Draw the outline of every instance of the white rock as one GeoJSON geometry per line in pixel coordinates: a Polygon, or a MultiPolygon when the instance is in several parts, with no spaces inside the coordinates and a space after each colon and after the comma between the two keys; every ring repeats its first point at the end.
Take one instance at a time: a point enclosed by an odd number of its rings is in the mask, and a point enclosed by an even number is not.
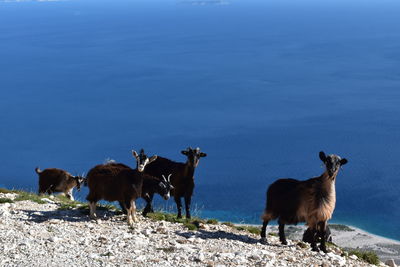
{"type": "Polygon", "coordinates": [[[145,236],[150,236],[152,232],[150,229],[145,229],[140,232],[145,236]]]}
{"type": "Polygon", "coordinates": [[[205,259],[205,257],[203,253],[199,253],[199,254],[196,259],[197,260],[201,262],[203,262],[205,259]]]}
{"type": "Polygon", "coordinates": [[[89,254],[89,258],[94,259],[98,259],[99,257],[99,255],[94,253],[90,253],[92,254],[89,254]]]}
{"type": "Polygon", "coordinates": [[[257,254],[254,253],[252,254],[247,258],[258,261],[261,260],[261,257],[257,254]]]}
{"type": "Polygon", "coordinates": [[[50,236],[52,237],[48,238],[48,241],[53,242],[58,242],[62,239],[61,238],[54,236],[50,236]]]}
{"type": "Polygon", "coordinates": [[[222,258],[225,258],[232,259],[236,256],[235,255],[234,253],[219,253],[218,256],[222,258]]]}
{"type": "Polygon", "coordinates": [[[353,254],[354,255],[349,256],[349,258],[354,260],[358,260],[358,257],[357,256],[353,254]]]}

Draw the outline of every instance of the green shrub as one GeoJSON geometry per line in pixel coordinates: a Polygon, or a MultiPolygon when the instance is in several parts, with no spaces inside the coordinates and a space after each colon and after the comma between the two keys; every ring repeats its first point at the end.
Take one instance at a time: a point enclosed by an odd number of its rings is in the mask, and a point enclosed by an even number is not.
{"type": "Polygon", "coordinates": [[[7,203],[13,203],[15,202],[11,199],[7,198],[0,198],[0,204],[7,203]]]}
{"type": "Polygon", "coordinates": [[[205,222],[208,224],[212,224],[214,225],[218,224],[218,221],[215,219],[209,219],[205,222]]]}
{"type": "Polygon", "coordinates": [[[42,200],[43,196],[38,196],[37,194],[21,191],[19,193],[18,191],[18,195],[14,200],[15,202],[19,201],[23,201],[27,200],[35,202],[39,204],[43,204],[48,203],[42,200]]]}
{"type": "Polygon", "coordinates": [[[329,227],[331,229],[339,231],[355,231],[354,229],[349,227],[350,226],[338,224],[330,224],[329,227]]]}
{"type": "Polygon", "coordinates": [[[379,265],[379,259],[376,253],[374,252],[368,251],[354,250],[350,250],[348,251],[349,255],[356,255],[358,258],[363,260],[371,264],[378,265],[379,265]]]}
{"type": "Polygon", "coordinates": [[[249,226],[245,226],[242,225],[238,226],[232,226],[236,229],[240,231],[244,231],[254,234],[258,235],[262,232],[261,231],[259,227],[249,226]]]}
{"type": "Polygon", "coordinates": [[[0,188],[0,193],[5,193],[3,194],[10,193],[16,193],[15,190],[9,190],[4,188],[0,188]]]}
{"type": "Polygon", "coordinates": [[[186,222],[182,224],[186,227],[187,227],[188,230],[193,230],[191,231],[198,230],[198,226],[191,222],[186,222]]]}

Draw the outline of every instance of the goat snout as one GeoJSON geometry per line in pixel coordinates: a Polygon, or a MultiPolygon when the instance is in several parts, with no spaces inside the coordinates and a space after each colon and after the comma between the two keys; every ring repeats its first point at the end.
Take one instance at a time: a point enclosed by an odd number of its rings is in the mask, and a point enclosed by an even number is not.
{"type": "Polygon", "coordinates": [[[164,200],[168,200],[170,198],[170,194],[168,194],[170,193],[166,194],[163,196],[164,200]]]}
{"type": "Polygon", "coordinates": [[[138,167],[138,171],[141,172],[143,172],[145,167],[143,164],[140,164],[138,167]]]}

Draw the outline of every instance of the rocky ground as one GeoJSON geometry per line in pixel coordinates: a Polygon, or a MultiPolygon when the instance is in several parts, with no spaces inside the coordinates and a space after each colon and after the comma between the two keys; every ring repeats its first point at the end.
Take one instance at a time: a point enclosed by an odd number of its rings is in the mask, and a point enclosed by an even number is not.
{"type": "MultiPolygon", "coordinates": [[[[329,254],[312,252],[309,246],[292,239],[287,246],[281,246],[276,236],[269,236],[270,245],[263,245],[258,242],[259,236],[222,224],[201,224],[199,230],[192,231],[187,229],[183,224],[163,221],[157,221],[139,216],[140,222],[136,223],[133,229],[129,228],[123,215],[118,215],[111,211],[104,210],[98,212],[100,219],[93,221],[88,218],[87,210],[73,209],[60,209],[61,205],[56,198],[42,198],[45,204],[39,204],[30,200],[26,200],[0,204],[0,266],[152,266],[372,266],[353,255],[347,256],[338,248],[332,247],[329,254]]],[[[0,199],[8,199],[12,200],[19,196],[14,193],[0,193],[0,199]]]]}

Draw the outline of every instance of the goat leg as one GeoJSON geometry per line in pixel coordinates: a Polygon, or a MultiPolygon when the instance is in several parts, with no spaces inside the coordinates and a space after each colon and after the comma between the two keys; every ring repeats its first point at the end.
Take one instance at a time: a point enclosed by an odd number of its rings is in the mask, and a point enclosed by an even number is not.
{"type": "Polygon", "coordinates": [[[96,202],[91,202],[89,203],[90,213],[90,218],[92,219],[96,219],[97,215],[96,214],[96,202]]]}
{"type": "Polygon", "coordinates": [[[177,196],[175,196],[174,199],[176,203],[177,207],[178,214],[177,217],[178,219],[182,218],[182,207],[181,198],[177,196]]]}
{"type": "Polygon", "coordinates": [[[284,228],[285,224],[284,225],[281,221],[277,222],[279,223],[279,236],[280,240],[283,245],[287,245],[288,244],[286,239],[285,234],[284,228]]]}
{"type": "Polygon", "coordinates": [[[320,239],[321,239],[320,249],[325,253],[327,253],[326,242],[326,221],[324,221],[319,223],[319,231],[318,231],[320,239]]]}
{"type": "Polygon", "coordinates": [[[318,252],[319,250],[316,243],[317,235],[317,230],[315,225],[311,227],[311,232],[312,240],[311,245],[312,251],[314,251],[318,252]]]}
{"type": "Polygon", "coordinates": [[[118,201],[121,208],[123,214],[127,214],[127,211],[123,202],[122,201],[118,201]]]}
{"type": "Polygon", "coordinates": [[[261,231],[261,238],[260,242],[263,244],[268,244],[268,242],[266,236],[266,229],[269,221],[263,221],[263,223],[261,231]]]}
{"type": "Polygon", "coordinates": [[[145,216],[150,212],[154,212],[152,205],[152,202],[154,194],[149,194],[144,197],[144,198],[146,202],[146,205],[143,211],[142,215],[145,216]]]}
{"type": "Polygon", "coordinates": [[[74,201],[74,198],[72,194],[73,188],[70,189],[70,190],[65,193],[66,197],[72,201],[74,201]]]}
{"type": "Polygon", "coordinates": [[[190,219],[191,217],[190,211],[191,199],[191,195],[186,195],[184,198],[185,202],[186,216],[187,219],[190,219]]]}
{"type": "Polygon", "coordinates": [[[133,214],[132,212],[133,206],[131,201],[126,201],[125,200],[124,205],[127,211],[127,222],[130,227],[133,228],[133,223],[132,214],[133,214]]]}
{"type": "Polygon", "coordinates": [[[136,215],[136,204],[134,200],[131,202],[131,212],[133,220],[133,222],[138,222],[138,219],[136,215]]]}

